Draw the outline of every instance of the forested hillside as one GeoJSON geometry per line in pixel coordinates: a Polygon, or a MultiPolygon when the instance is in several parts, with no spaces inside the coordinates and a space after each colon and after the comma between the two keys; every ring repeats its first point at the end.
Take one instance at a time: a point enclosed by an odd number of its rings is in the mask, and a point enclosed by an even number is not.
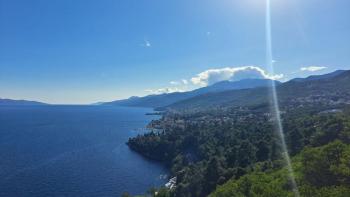
{"type": "MultiPolygon", "coordinates": [[[[339,140],[336,140],[325,145],[318,147],[308,147],[295,157],[293,159],[294,172],[299,190],[301,196],[330,197],[338,196],[341,197],[346,197],[350,195],[350,145],[339,140]]],[[[294,195],[289,186],[289,182],[287,170],[283,167],[274,169],[272,168],[264,169],[262,164],[258,163],[251,172],[237,179],[232,179],[221,186],[217,187],[216,191],[211,194],[210,197],[229,197],[252,196],[267,197],[294,196],[294,195]]]]}
{"type": "MultiPolygon", "coordinates": [[[[281,151],[280,142],[272,127],[270,114],[263,111],[255,110],[254,112],[250,109],[246,111],[241,109],[241,111],[234,110],[206,112],[202,114],[172,114],[152,123],[155,127],[165,129],[155,131],[145,135],[130,139],[128,145],[134,150],[149,158],[164,162],[170,167],[172,175],[177,177],[177,184],[176,189],[168,191],[174,196],[204,196],[208,195],[221,185],[230,180],[228,184],[221,187],[217,194],[225,193],[230,184],[238,184],[242,177],[258,176],[254,170],[258,165],[263,173],[268,172],[272,174],[266,174],[266,181],[273,176],[283,170],[284,164],[281,160],[281,151]]],[[[311,155],[317,150],[323,150],[315,147],[321,147],[334,142],[345,144],[350,143],[350,117],[349,108],[344,106],[335,110],[328,110],[320,108],[303,108],[286,112],[283,117],[287,143],[290,155],[296,156],[295,166],[300,166],[297,158],[308,156],[308,161],[312,164],[318,164],[320,158],[316,155],[311,155]]],[[[341,171],[337,180],[343,180],[349,168],[346,155],[338,155],[338,160],[343,162],[341,171]]],[[[339,186],[339,189],[348,189],[344,182],[335,181],[332,185],[318,185],[314,188],[326,186],[339,186]]],[[[297,170],[300,177],[297,182],[303,186],[305,182],[302,177],[309,172],[297,170]]],[[[284,182],[278,182],[281,192],[290,193],[284,182]]],[[[328,173],[317,176],[311,175],[311,177],[316,177],[316,180],[321,179],[334,180],[324,176],[328,173]]],[[[314,175],[324,170],[315,168],[314,175]]],[[[330,176],[338,176],[334,170],[335,174],[330,176]]],[[[312,190],[314,185],[309,185],[312,190]]],[[[240,196],[251,196],[246,194],[240,196]]]]}
{"type": "MultiPolygon", "coordinates": [[[[234,93],[233,99],[239,99],[243,102],[238,105],[213,106],[188,108],[184,110],[168,110],[160,120],[152,121],[149,126],[153,128],[152,132],[129,139],[128,144],[130,148],[148,158],[163,162],[171,171],[171,177],[176,177],[176,186],[169,188],[162,188],[157,190],[157,196],[240,196],[293,196],[284,161],[282,155],[281,141],[274,128],[275,118],[271,112],[268,100],[259,99],[259,94],[267,94],[267,88],[258,88],[253,90],[239,90],[239,97],[234,93]],[[243,100],[253,100],[255,102],[247,102],[243,100]]],[[[301,196],[350,196],[350,155],[349,151],[350,135],[350,104],[349,90],[350,78],[349,72],[345,72],[335,77],[306,81],[293,81],[278,86],[281,108],[281,112],[287,148],[292,159],[297,183],[299,187],[301,196]]],[[[209,96],[204,98],[206,103],[209,99],[214,99],[209,96]]],[[[203,100],[196,100],[202,105],[203,100]]]]}

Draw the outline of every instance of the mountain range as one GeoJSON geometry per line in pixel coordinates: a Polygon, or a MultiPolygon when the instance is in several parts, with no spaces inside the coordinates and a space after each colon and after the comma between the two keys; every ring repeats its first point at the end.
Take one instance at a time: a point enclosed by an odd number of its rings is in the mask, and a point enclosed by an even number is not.
{"type": "Polygon", "coordinates": [[[305,78],[295,78],[289,81],[295,81],[300,82],[316,80],[323,79],[331,78],[343,73],[344,72],[347,70],[336,70],[336,71],[329,73],[321,75],[312,75],[305,78]]]}
{"type": "MultiPolygon", "coordinates": [[[[280,84],[276,87],[279,103],[286,107],[296,107],[300,105],[315,104],[323,105],[346,104],[350,104],[350,71],[335,71],[335,72],[323,75],[316,76],[312,76],[303,79],[293,80],[280,84]]],[[[266,104],[271,101],[271,87],[259,87],[257,88],[235,90],[213,93],[209,93],[204,95],[200,95],[184,100],[172,104],[164,107],[168,109],[181,109],[196,108],[196,109],[212,107],[237,106],[254,106],[266,104]]]]}
{"type": "MultiPolygon", "coordinates": [[[[132,107],[147,107],[154,108],[158,110],[173,109],[199,108],[229,106],[256,105],[269,102],[270,98],[271,84],[272,80],[268,79],[244,79],[239,81],[222,81],[209,86],[185,92],[166,93],[157,95],[150,95],[142,97],[138,97],[134,96],[126,99],[109,102],[102,102],[96,103],[93,105],[127,106],[132,107]]],[[[304,78],[296,78],[283,83],[274,80],[280,102],[294,102],[301,100],[311,102],[326,100],[334,102],[345,102],[350,96],[350,71],[346,70],[339,70],[323,75],[314,75],[304,78]]],[[[45,105],[45,103],[35,101],[4,99],[0,98],[0,105],[45,105]]]]}
{"type": "MultiPolygon", "coordinates": [[[[203,95],[210,93],[216,93],[231,90],[247,89],[259,87],[268,87],[271,83],[271,79],[244,79],[239,81],[222,81],[209,86],[205,87],[186,92],[182,92],[166,93],[158,95],[150,95],[143,97],[131,97],[127,99],[103,103],[102,105],[130,106],[135,107],[145,107],[158,108],[166,106],[188,99],[198,96],[203,95]]],[[[274,81],[278,85],[282,83],[278,81],[274,81]]]]}
{"type": "Polygon", "coordinates": [[[5,105],[47,105],[44,103],[35,101],[21,100],[20,100],[4,99],[0,98],[0,106],[5,105]]]}
{"type": "MultiPolygon", "coordinates": [[[[209,86],[186,92],[179,92],[156,95],[150,95],[143,97],[131,97],[127,99],[103,103],[103,105],[129,106],[138,107],[150,107],[158,110],[171,109],[201,108],[208,107],[216,107],[230,105],[230,106],[249,105],[257,105],[269,102],[270,98],[269,97],[271,89],[271,80],[267,79],[245,79],[238,81],[222,81],[209,86]]],[[[301,99],[313,101],[322,99],[323,95],[331,96],[331,94],[334,98],[343,99],[339,97],[344,95],[347,99],[347,93],[350,92],[350,80],[347,79],[350,75],[350,71],[344,70],[338,70],[336,71],[322,75],[314,75],[304,78],[296,78],[283,83],[275,81],[276,87],[280,102],[293,101],[296,99],[301,99]]]]}

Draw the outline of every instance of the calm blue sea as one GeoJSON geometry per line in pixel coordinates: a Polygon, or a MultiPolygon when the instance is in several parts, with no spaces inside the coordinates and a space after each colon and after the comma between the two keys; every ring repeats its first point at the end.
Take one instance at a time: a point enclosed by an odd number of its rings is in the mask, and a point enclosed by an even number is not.
{"type": "Polygon", "coordinates": [[[145,132],[144,128],[149,121],[158,117],[145,115],[151,109],[139,108],[97,106],[14,106],[8,107],[0,106],[0,196],[32,197],[51,196],[82,196],[86,197],[93,196],[103,197],[120,196],[122,192],[128,191],[132,194],[143,194],[149,187],[163,185],[166,181],[159,176],[168,173],[160,164],[152,162],[129,150],[125,143],[129,137],[145,132]]]}

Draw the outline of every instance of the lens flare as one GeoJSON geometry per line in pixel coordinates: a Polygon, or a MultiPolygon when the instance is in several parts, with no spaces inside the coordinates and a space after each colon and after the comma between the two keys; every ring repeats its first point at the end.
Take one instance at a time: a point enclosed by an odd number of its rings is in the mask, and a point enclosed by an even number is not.
{"type": "MultiPolygon", "coordinates": [[[[288,173],[291,184],[295,197],[300,197],[299,191],[296,183],[294,174],[287,148],[286,144],[285,139],[280,113],[280,109],[279,107],[275,81],[271,80],[271,90],[272,112],[275,117],[275,125],[278,135],[280,139],[283,152],[283,156],[287,165],[288,173]]],[[[270,0],[266,0],[266,22],[265,26],[266,30],[266,58],[267,64],[269,71],[272,75],[274,75],[274,71],[272,47],[271,23],[271,17],[270,0]]]]}

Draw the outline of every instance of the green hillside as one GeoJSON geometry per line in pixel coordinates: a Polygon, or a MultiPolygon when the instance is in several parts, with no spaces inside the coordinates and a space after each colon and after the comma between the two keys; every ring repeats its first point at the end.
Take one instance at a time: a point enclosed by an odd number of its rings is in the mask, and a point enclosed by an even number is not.
{"type": "MultiPolygon", "coordinates": [[[[206,112],[202,114],[198,112],[194,113],[168,114],[158,121],[154,121],[152,125],[165,130],[156,130],[150,133],[131,138],[128,143],[130,148],[149,158],[164,162],[171,170],[171,176],[177,177],[177,188],[170,191],[173,196],[205,196],[214,191],[219,185],[238,180],[243,176],[250,175],[256,165],[260,165],[264,172],[274,171],[285,165],[279,161],[283,157],[279,139],[274,130],[268,113],[261,111],[254,111],[249,109],[240,111],[235,110],[206,112]]],[[[292,109],[283,114],[286,142],[290,154],[298,158],[301,153],[316,150],[321,147],[338,140],[345,144],[350,144],[350,118],[349,107],[345,106],[339,110],[326,110],[316,107],[292,109]]],[[[338,161],[348,158],[341,155],[338,161]]],[[[319,177],[322,181],[324,177],[321,173],[319,177]]],[[[266,177],[267,185],[270,177],[266,177]]],[[[295,164],[298,167],[298,159],[295,164]]],[[[329,185],[321,185],[322,188],[329,185]]],[[[334,182],[337,186],[338,182],[334,182]]]]}
{"type": "MultiPolygon", "coordinates": [[[[186,108],[173,108],[165,113],[160,120],[151,121],[149,127],[154,129],[148,133],[129,139],[128,146],[145,157],[162,162],[171,169],[170,177],[176,177],[176,187],[156,189],[158,196],[188,197],[201,196],[293,196],[283,160],[283,150],[279,136],[274,129],[275,118],[271,112],[267,94],[270,89],[264,88],[251,89],[223,92],[194,98],[182,103],[186,108]],[[221,105],[209,105],[215,103],[221,105]]],[[[277,87],[280,100],[282,122],[288,151],[293,160],[298,185],[302,196],[350,196],[349,190],[350,180],[349,148],[350,140],[350,73],[348,71],[334,77],[317,79],[309,81],[291,81],[277,87]]]]}
{"type": "MultiPolygon", "coordinates": [[[[300,194],[300,196],[311,197],[345,197],[350,195],[350,145],[338,140],[336,140],[326,145],[319,147],[307,147],[299,154],[293,158],[292,164],[294,168],[294,173],[300,194]]],[[[273,197],[288,196],[293,197],[294,195],[291,189],[290,185],[288,172],[286,168],[274,169],[264,169],[264,164],[257,164],[253,171],[237,179],[233,179],[218,187],[209,197],[242,197],[246,196],[257,197],[273,197]]]]}

